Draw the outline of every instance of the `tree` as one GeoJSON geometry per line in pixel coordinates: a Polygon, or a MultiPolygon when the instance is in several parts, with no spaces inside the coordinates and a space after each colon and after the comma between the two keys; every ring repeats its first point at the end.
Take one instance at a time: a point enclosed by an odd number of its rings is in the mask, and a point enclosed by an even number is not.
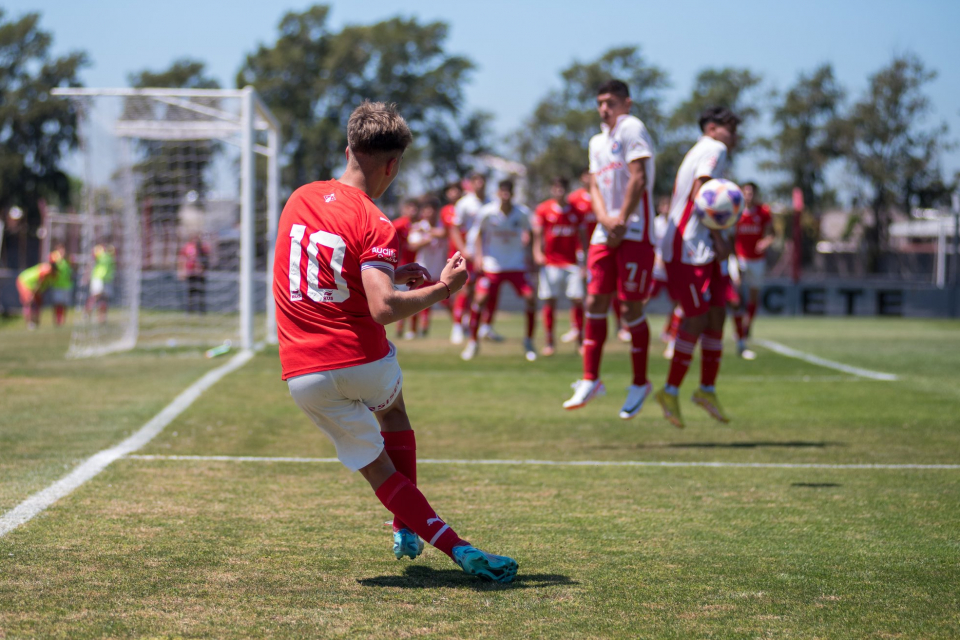
{"type": "Polygon", "coordinates": [[[353,108],[365,99],[397,103],[415,135],[415,146],[408,154],[411,159],[422,159],[429,165],[428,178],[437,185],[464,170],[463,154],[485,151],[488,115],[464,112],[462,88],[474,66],[468,58],[448,54],[445,50],[449,27],[443,22],[420,23],[415,19],[394,18],[370,25],[352,25],[334,33],[327,26],[329,7],[318,4],[301,13],[289,12],[281,19],[277,41],[248,55],[237,77],[238,86],[253,85],[281,123],[285,155],[288,161],[283,178],[286,186],[294,188],[312,180],[329,178],[345,157],[347,119],[353,108]]]}
{"type": "Polygon", "coordinates": [[[874,271],[878,268],[880,253],[887,240],[887,231],[895,205],[909,212],[915,199],[919,202],[922,197],[927,205],[937,204],[938,199],[947,200],[951,187],[944,188],[940,165],[941,154],[952,146],[946,138],[948,131],[945,123],[927,125],[932,107],[922,88],[936,77],[936,72],[927,68],[916,55],[897,55],[890,64],[870,77],[867,91],[852,108],[845,121],[841,136],[841,148],[855,171],[865,183],[872,219],[865,227],[868,268],[874,271]]]}
{"type": "Polygon", "coordinates": [[[748,69],[727,67],[718,69],[709,68],[700,71],[695,80],[690,96],[675,108],[669,117],[668,126],[669,133],[662,141],[657,158],[657,178],[655,188],[660,194],[671,194],[677,170],[684,156],[700,135],[698,123],[701,112],[706,106],[717,105],[727,107],[741,117],[744,122],[740,129],[741,141],[738,147],[739,152],[749,147],[749,137],[744,135],[760,112],[758,90],[762,79],[748,69]]]}
{"type": "Polygon", "coordinates": [[[801,74],[795,85],[788,90],[774,110],[774,134],[761,143],[773,153],[773,158],[761,164],[762,169],[783,172],[788,178],[778,189],[782,195],[787,195],[794,187],[801,188],[806,208],[819,215],[826,187],[824,173],[826,166],[839,156],[838,134],[841,123],[839,110],[844,97],[844,90],[835,79],[831,65],[824,64],[809,74],[801,74]]]}
{"type": "Polygon", "coordinates": [[[629,87],[634,105],[633,112],[641,118],[656,141],[661,136],[665,119],[660,109],[661,91],[669,85],[666,71],[647,62],[638,47],[622,47],[609,50],[597,59],[588,63],[575,62],[561,72],[562,83],[559,89],[550,90],[541,100],[516,136],[516,149],[527,168],[532,194],[544,195],[551,179],[557,176],[576,177],[588,165],[587,150],[590,138],[599,131],[599,118],[596,111],[596,88],[610,78],[622,79],[629,87]]]}
{"type": "MultiPolygon", "coordinates": [[[[140,200],[149,205],[152,221],[160,223],[175,221],[179,211],[189,193],[193,192],[202,204],[206,194],[205,169],[220,148],[219,144],[211,140],[171,141],[142,140],[137,143],[143,157],[134,168],[141,178],[138,184],[140,200]]],[[[205,64],[200,61],[185,58],[176,61],[168,68],[158,72],[144,70],[128,75],[128,81],[133,88],[216,89],[220,87],[218,81],[207,74],[205,64]]],[[[125,100],[121,119],[137,119],[141,111],[155,107],[156,103],[152,98],[130,97],[125,100]]],[[[167,105],[162,115],[166,120],[188,121],[206,117],[194,111],[173,105],[167,105]]],[[[218,107],[218,98],[191,98],[193,102],[214,108],[218,107]]]]}
{"type": "Polygon", "coordinates": [[[78,72],[87,62],[86,55],[80,51],[54,58],[50,53],[52,35],[39,28],[40,17],[39,13],[27,13],[18,20],[6,21],[4,11],[0,8],[0,211],[17,204],[23,209],[29,226],[38,227],[40,220],[39,199],[59,200],[61,204],[69,203],[70,185],[68,177],[60,168],[61,158],[78,144],[76,107],[71,101],[53,98],[49,94],[54,87],[80,86],[78,72]]]}

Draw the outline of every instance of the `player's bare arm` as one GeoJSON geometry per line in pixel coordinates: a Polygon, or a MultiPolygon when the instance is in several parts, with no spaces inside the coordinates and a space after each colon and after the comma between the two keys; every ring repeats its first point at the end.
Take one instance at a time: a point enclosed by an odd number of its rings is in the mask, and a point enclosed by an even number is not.
{"type": "Polygon", "coordinates": [[[620,212],[620,219],[625,225],[627,218],[635,212],[646,190],[647,185],[646,164],[647,157],[632,160],[628,165],[629,176],[623,205],[620,212]]]}
{"type": "Polygon", "coordinates": [[[765,252],[773,243],[775,239],[775,233],[773,224],[768,222],[764,227],[762,234],[762,238],[757,242],[757,251],[761,253],[765,252]]]}
{"type": "Polygon", "coordinates": [[[626,226],[623,220],[609,216],[603,198],[596,180],[592,180],[590,190],[594,212],[598,222],[608,231],[608,245],[614,246],[619,244],[626,230],[626,226]]]}
{"type": "Polygon", "coordinates": [[[535,221],[531,227],[532,239],[532,252],[534,264],[538,266],[542,266],[546,264],[545,257],[543,251],[543,232],[542,227],[539,221],[535,221]]]}
{"type": "Polygon", "coordinates": [[[426,287],[406,291],[396,290],[394,285],[405,279],[401,284],[422,283],[426,272],[418,265],[405,265],[419,267],[419,272],[413,269],[404,270],[404,266],[392,275],[386,271],[378,269],[368,269],[363,271],[361,275],[365,293],[367,297],[371,315],[377,323],[385,325],[411,316],[443,300],[463,287],[467,280],[466,264],[458,252],[449,258],[436,284],[426,287]],[[401,279],[396,278],[398,272],[401,279]]]}

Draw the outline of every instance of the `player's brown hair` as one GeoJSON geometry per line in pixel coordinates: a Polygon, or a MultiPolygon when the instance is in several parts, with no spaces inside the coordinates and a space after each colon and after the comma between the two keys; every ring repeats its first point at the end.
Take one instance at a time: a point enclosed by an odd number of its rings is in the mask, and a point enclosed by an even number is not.
{"type": "Polygon", "coordinates": [[[514,191],[514,181],[510,179],[503,179],[498,184],[498,189],[502,189],[510,191],[512,194],[514,191]]]}
{"type": "Polygon", "coordinates": [[[562,186],[563,190],[568,190],[570,182],[569,179],[563,176],[556,176],[551,181],[551,185],[557,185],[562,186]]]}
{"type": "Polygon", "coordinates": [[[699,127],[703,132],[707,124],[712,123],[723,126],[734,126],[741,123],[742,119],[729,109],[722,106],[709,106],[703,110],[699,119],[699,127]]]}
{"type": "Polygon", "coordinates": [[[420,203],[420,207],[431,207],[435,209],[440,209],[441,205],[440,199],[431,194],[426,194],[421,198],[420,203]]]}
{"type": "Polygon", "coordinates": [[[611,94],[623,99],[629,98],[630,94],[628,86],[625,82],[617,79],[611,79],[602,83],[597,89],[596,95],[611,94]]]}
{"type": "Polygon", "coordinates": [[[347,128],[348,146],[353,153],[372,155],[402,153],[412,142],[412,134],[407,124],[398,111],[396,104],[365,101],[351,113],[347,128]]]}

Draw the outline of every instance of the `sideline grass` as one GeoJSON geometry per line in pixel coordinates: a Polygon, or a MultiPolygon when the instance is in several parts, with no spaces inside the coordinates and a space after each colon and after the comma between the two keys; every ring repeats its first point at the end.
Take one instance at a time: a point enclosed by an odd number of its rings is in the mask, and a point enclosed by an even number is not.
{"type": "MultiPolygon", "coordinates": [[[[422,466],[419,481],[434,505],[463,535],[496,552],[515,554],[522,566],[516,586],[501,587],[472,582],[436,550],[414,563],[393,561],[384,512],[361,479],[334,465],[123,460],[36,520],[0,540],[0,637],[18,637],[676,637],[957,637],[960,633],[960,511],[960,473],[953,471],[899,471],[422,466]]],[[[689,426],[683,433],[670,428],[652,405],[631,423],[615,418],[628,370],[625,346],[613,344],[603,367],[611,395],[576,413],[558,409],[578,368],[571,348],[552,360],[525,363],[516,341],[488,346],[468,365],[440,338],[400,345],[406,393],[423,457],[934,463],[957,463],[960,441],[954,425],[960,402],[949,386],[960,387],[960,324],[904,321],[839,323],[761,319],[761,335],[827,357],[904,376],[897,384],[860,380],[762,350],[756,363],[727,358],[721,374],[721,396],[737,420],[730,426],[717,425],[684,400],[689,426]]],[[[275,353],[264,353],[212,389],[171,425],[144,453],[331,456],[334,450],[297,410],[283,386],[275,353]]],[[[52,456],[73,445],[38,436],[32,445],[52,456]]],[[[660,383],[667,363],[652,357],[651,378],[660,383]]],[[[518,335],[519,321],[503,316],[505,333],[518,335]]],[[[153,381],[160,388],[171,372],[162,368],[153,381]]],[[[96,390],[102,378],[86,380],[96,390]]]]}

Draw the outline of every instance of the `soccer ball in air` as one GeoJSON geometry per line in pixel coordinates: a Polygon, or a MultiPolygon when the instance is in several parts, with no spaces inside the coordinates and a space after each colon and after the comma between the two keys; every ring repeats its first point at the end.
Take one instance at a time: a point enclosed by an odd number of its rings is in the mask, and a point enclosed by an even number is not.
{"type": "Polygon", "coordinates": [[[695,211],[705,226],[712,229],[721,230],[733,226],[739,219],[743,205],[743,195],[740,187],[731,181],[724,179],[711,179],[701,187],[695,199],[695,211]]]}

